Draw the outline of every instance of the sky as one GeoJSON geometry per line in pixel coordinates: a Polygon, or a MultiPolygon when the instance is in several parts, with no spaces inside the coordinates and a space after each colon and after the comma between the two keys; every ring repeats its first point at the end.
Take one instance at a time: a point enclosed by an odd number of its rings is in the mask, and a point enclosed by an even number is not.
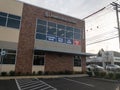
{"type": "Polygon", "coordinates": [[[26,2],[37,6],[40,7],[57,12],[74,17],[81,19],[82,19],[87,16],[99,10],[104,7],[106,7],[106,9],[90,17],[85,20],[86,24],[85,26],[86,38],[86,52],[93,53],[97,53],[102,47],[104,50],[111,51],[119,51],[119,40],[120,39],[116,38],[102,42],[98,43],[95,43],[96,42],[101,41],[105,39],[111,38],[115,36],[116,37],[118,33],[117,29],[115,28],[117,27],[116,20],[115,12],[111,6],[109,8],[109,4],[114,1],[119,1],[117,0],[18,0],[21,1],[26,2]],[[93,43],[94,43],[96,44],[90,44],[93,43]]]}

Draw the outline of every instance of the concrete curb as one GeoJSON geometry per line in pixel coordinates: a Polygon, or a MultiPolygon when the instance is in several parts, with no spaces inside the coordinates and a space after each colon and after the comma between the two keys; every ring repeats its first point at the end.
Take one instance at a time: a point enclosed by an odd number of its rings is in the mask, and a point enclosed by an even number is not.
{"type": "Polygon", "coordinates": [[[4,76],[0,77],[0,80],[6,80],[11,79],[15,79],[28,78],[58,78],[71,77],[84,77],[89,75],[86,74],[79,74],[75,75],[48,75],[34,76],[6,76],[2,77],[4,76]]]}

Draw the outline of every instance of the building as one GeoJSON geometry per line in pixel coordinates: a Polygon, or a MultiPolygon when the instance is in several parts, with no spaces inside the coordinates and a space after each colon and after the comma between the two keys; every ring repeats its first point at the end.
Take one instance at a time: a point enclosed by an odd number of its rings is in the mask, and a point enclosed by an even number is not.
{"type": "Polygon", "coordinates": [[[87,58],[86,62],[87,60],[87,64],[98,64],[104,67],[106,66],[104,65],[111,64],[115,64],[120,65],[120,52],[112,51],[102,51],[100,56],[95,55],[97,56],[87,58]]]}
{"type": "Polygon", "coordinates": [[[1,0],[0,7],[0,47],[1,51],[6,51],[6,55],[1,58],[1,60],[2,64],[0,65],[1,71],[5,71],[8,72],[12,70],[16,72],[27,73],[31,73],[34,71],[39,72],[37,71],[41,71],[46,72],[46,71],[53,72],[66,71],[64,70],[71,71],[85,71],[86,60],[85,59],[86,55],[90,55],[85,53],[85,22],[82,20],[72,17],[65,15],[52,11],[38,7],[25,3],[14,0],[1,0]]]}

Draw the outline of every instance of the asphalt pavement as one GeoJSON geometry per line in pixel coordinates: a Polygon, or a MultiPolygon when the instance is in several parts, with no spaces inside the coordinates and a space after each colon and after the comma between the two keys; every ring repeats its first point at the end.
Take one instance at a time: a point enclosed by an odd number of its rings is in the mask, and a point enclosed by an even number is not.
{"type": "Polygon", "coordinates": [[[34,78],[20,79],[0,80],[0,90],[120,90],[120,82],[116,81],[112,81],[101,79],[96,79],[88,77],[61,77],[57,78],[34,78]]]}

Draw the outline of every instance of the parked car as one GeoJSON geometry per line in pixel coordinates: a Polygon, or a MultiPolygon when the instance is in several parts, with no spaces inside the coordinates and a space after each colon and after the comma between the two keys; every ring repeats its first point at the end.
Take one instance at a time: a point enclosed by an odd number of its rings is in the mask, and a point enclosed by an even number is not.
{"type": "Polygon", "coordinates": [[[115,71],[120,71],[120,66],[118,65],[112,64],[108,64],[110,65],[106,65],[106,70],[115,71]]]}
{"type": "Polygon", "coordinates": [[[98,65],[94,64],[91,64],[86,67],[88,71],[94,70],[97,71],[104,71],[104,68],[98,65]]]}

